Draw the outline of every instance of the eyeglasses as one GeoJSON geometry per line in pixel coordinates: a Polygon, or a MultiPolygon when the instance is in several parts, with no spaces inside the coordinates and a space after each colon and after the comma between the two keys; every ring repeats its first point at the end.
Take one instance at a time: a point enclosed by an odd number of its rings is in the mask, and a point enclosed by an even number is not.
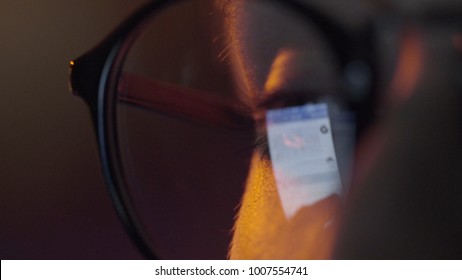
{"type": "MultiPolygon", "coordinates": [[[[155,259],[160,257],[175,258],[176,246],[190,247],[191,252],[211,249],[207,258],[222,258],[215,252],[225,252],[236,206],[239,202],[247,175],[250,158],[255,149],[256,128],[259,122],[255,117],[257,111],[277,106],[283,100],[282,107],[318,101],[327,94],[317,92],[307,97],[301,92],[277,93],[253,106],[246,101],[250,89],[236,69],[239,59],[233,51],[231,19],[223,7],[218,7],[215,1],[152,1],[143,6],[123,23],[100,44],[88,53],[71,62],[71,86],[74,93],[84,99],[90,108],[98,138],[100,156],[107,186],[117,212],[131,238],[146,258],[155,259]],[[169,247],[164,244],[181,244],[169,247]]],[[[282,17],[290,19],[291,38],[276,49],[288,46],[315,53],[317,61],[306,71],[315,71],[320,64],[328,72],[329,82],[338,85],[331,94],[337,103],[362,116],[371,113],[375,97],[371,93],[374,86],[372,56],[368,31],[357,37],[351,36],[335,22],[317,10],[294,1],[254,1],[258,9],[278,9],[282,17]],[[354,78],[359,76],[368,76],[366,81],[354,78]]],[[[281,33],[290,31],[282,29],[268,34],[274,41],[281,33]]],[[[197,257],[185,254],[182,258],[197,257]]]]}
{"type": "Polygon", "coordinates": [[[275,10],[285,24],[273,29],[271,24],[236,22],[225,5],[218,5],[217,1],[162,0],[148,2],[125,21],[95,48],[71,63],[71,86],[73,93],[83,98],[89,107],[98,139],[100,159],[107,186],[115,208],[126,230],[138,248],[146,258],[221,258],[225,256],[235,213],[234,209],[239,203],[248,173],[250,159],[255,150],[269,148],[260,140],[259,133],[268,110],[311,103],[325,103],[355,115],[356,135],[360,135],[374,121],[378,102],[378,76],[374,24],[367,24],[360,30],[350,31],[318,9],[295,1],[281,0],[251,1],[257,10],[275,10]],[[237,35],[238,29],[261,30],[261,38],[270,42],[262,49],[239,51],[242,43],[237,35]],[[278,88],[269,94],[263,93],[263,86],[249,85],[249,79],[262,80],[258,73],[273,73],[273,80],[269,81],[270,75],[266,75],[266,83],[278,83],[278,67],[284,70],[284,76],[290,80],[291,86],[278,88]],[[283,58],[292,55],[286,50],[295,50],[303,65],[284,64],[283,58]],[[282,57],[282,67],[278,65],[274,57],[282,57]],[[255,63],[253,57],[258,57],[259,64],[255,63]]]}

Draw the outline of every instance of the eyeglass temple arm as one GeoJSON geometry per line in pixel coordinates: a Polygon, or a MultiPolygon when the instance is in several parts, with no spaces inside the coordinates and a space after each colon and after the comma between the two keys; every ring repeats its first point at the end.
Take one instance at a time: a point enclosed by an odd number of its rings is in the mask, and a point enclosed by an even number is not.
{"type": "Polygon", "coordinates": [[[236,129],[243,129],[248,128],[253,129],[254,123],[250,109],[238,108],[232,104],[238,101],[226,100],[217,93],[183,87],[164,82],[157,81],[127,73],[122,73],[118,90],[119,88],[118,100],[130,104],[176,117],[216,127],[236,129]]]}

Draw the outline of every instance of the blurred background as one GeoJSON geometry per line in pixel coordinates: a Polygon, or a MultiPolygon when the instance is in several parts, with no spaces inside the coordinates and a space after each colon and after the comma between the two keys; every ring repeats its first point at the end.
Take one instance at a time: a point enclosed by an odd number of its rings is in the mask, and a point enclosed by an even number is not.
{"type": "Polygon", "coordinates": [[[68,88],[68,63],[95,45],[122,20],[145,1],[137,0],[60,1],[56,0],[33,1],[29,0],[1,0],[0,5],[0,193],[0,259],[136,259],[141,257],[125,235],[113,210],[104,186],[97,155],[97,147],[88,110],[82,100],[70,94],[68,88]]]}

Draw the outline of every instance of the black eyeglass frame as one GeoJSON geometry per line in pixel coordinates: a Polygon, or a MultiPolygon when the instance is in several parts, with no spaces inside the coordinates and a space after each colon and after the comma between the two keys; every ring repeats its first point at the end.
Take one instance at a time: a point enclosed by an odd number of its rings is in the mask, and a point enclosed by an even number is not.
{"type": "MultiPolygon", "coordinates": [[[[193,0],[154,0],[148,2],[137,10],[104,39],[99,45],[70,63],[70,86],[73,93],[83,98],[90,110],[98,141],[99,155],[107,188],[116,211],[126,231],[143,256],[148,259],[160,259],[155,251],[154,246],[138,216],[126,188],[127,183],[123,173],[117,140],[117,132],[115,120],[115,106],[114,85],[109,83],[120,74],[121,65],[130,45],[127,41],[134,40],[137,34],[147,19],[171,5],[181,1],[195,1],[193,0]]],[[[377,101],[377,96],[375,92],[376,81],[375,52],[372,44],[373,40],[373,28],[370,26],[358,34],[352,34],[341,28],[339,24],[315,8],[298,2],[294,0],[265,0],[268,2],[285,6],[311,23],[316,25],[324,34],[332,49],[337,56],[342,72],[346,71],[348,65],[360,61],[369,67],[371,78],[369,83],[363,88],[354,90],[367,91],[367,94],[359,94],[364,97],[359,100],[354,98],[357,94],[348,92],[348,85],[342,90],[347,91],[346,97],[350,108],[357,113],[359,119],[365,122],[357,125],[361,128],[366,126],[371,121],[369,117],[375,109],[377,101]]]]}

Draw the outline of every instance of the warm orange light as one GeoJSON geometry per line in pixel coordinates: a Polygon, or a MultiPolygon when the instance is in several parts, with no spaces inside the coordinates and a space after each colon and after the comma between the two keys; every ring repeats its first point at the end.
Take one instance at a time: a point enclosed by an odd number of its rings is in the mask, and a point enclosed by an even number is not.
{"type": "Polygon", "coordinates": [[[411,27],[403,32],[398,61],[398,65],[391,84],[391,102],[395,104],[399,104],[404,102],[410,98],[414,92],[416,86],[424,68],[424,47],[421,35],[417,29],[411,27]]]}
{"type": "Polygon", "coordinates": [[[70,61],[69,64],[70,66],[74,66],[75,64],[75,62],[74,61],[70,61]]]}
{"type": "Polygon", "coordinates": [[[294,58],[294,54],[292,51],[283,49],[279,52],[272,64],[271,69],[267,78],[266,82],[264,86],[265,88],[265,92],[270,92],[274,90],[283,86],[285,82],[288,77],[288,73],[287,73],[290,68],[288,66],[294,58]]]}
{"type": "Polygon", "coordinates": [[[336,231],[336,223],[334,219],[338,214],[340,200],[337,195],[333,195],[313,205],[301,208],[292,218],[287,219],[283,211],[278,193],[271,163],[268,159],[262,159],[260,155],[255,155],[252,162],[251,170],[239,215],[235,224],[235,229],[230,254],[230,259],[327,259],[331,257],[336,231]]]}

